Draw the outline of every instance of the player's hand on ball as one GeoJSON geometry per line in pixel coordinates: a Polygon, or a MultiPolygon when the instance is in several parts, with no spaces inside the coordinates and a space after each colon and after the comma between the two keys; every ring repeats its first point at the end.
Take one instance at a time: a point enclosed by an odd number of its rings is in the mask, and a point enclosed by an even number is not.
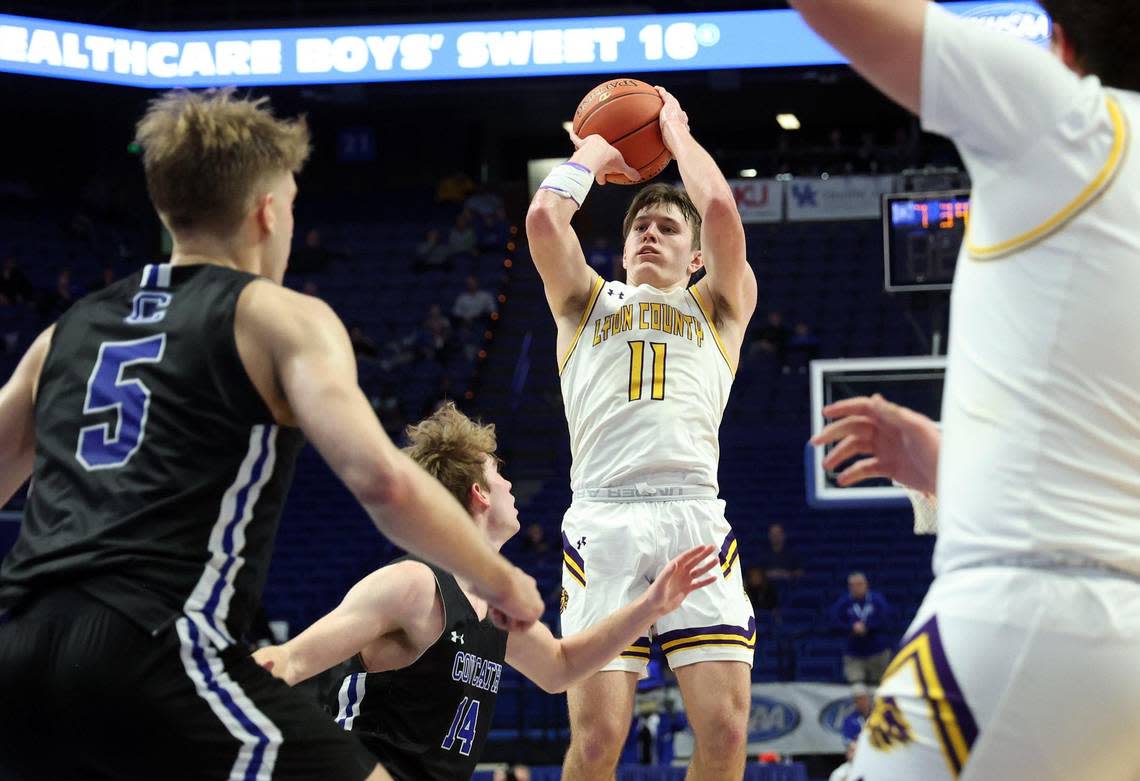
{"type": "Polygon", "coordinates": [[[843,400],[824,407],[823,412],[826,417],[835,421],[823,428],[810,442],[817,447],[838,443],[821,462],[825,469],[833,470],[853,457],[865,456],[842,471],[837,478],[839,485],[845,487],[874,477],[886,477],[913,489],[929,494],[936,494],[937,468],[941,434],[936,424],[928,418],[907,408],[894,404],[877,394],[871,397],[857,397],[843,400]]]}
{"type": "Polygon", "coordinates": [[[585,163],[591,170],[598,185],[604,185],[608,174],[621,174],[635,182],[641,180],[641,175],[637,170],[628,165],[618,150],[607,142],[601,135],[592,134],[583,139],[577,136],[572,129],[567,132],[576,150],[580,152],[584,150],[588,156],[585,163]]]}
{"type": "Polygon", "coordinates": [[[689,132],[689,122],[687,114],[682,108],[675,97],[661,86],[654,86],[664,103],[659,115],[659,121],[662,132],[662,137],[670,151],[674,152],[671,143],[671,135],[680,132],[689,132]]]}
{"type": "Polygon", "coordinates": [[[646,598],[655,608],[659,615],[664,615],[679,607],[689,594],[716,581],[716,575],[706,575],[719,564],[715,545],[705,545],[693,548],[675,557],[663,568],[646,593],[646,598]]]}

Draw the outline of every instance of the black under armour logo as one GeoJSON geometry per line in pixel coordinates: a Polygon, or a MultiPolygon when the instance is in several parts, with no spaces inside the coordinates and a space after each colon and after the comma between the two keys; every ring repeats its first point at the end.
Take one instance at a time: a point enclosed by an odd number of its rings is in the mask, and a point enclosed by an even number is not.
{"type": "Polygon", "coordinates": [[[620,292],[619,295],[619,300],[624,300],[624,292],[620,292]]]}
{"type": "Polygon", "coordinates": [[[587,541],[585,535],[578,540],[575,547],[579,550],[584,546],[585,546],[587,541]]]}
{"type": "Polygon", "coordinates": [[[612,297],[614,293],[613,289],[607,289],[607,295],[612,297]]]}

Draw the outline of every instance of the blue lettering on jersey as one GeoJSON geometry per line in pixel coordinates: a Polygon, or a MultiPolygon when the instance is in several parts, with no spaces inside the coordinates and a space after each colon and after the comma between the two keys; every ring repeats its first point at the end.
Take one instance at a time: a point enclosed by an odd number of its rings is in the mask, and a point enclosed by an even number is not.
{"type": "Polygon", "coordinates": [[[153,291],[141,291],[135,295],[132,305],[132,313],[125,318],[126,323],[135,324],[151,324],[160,322],[164,319],[167,307],[172,303],[173,295],[169,293],[153,291]]]}
{"type": "Polygon", "coordinates": [[[456,654],[453,666],[452,677],[454,681],[469,684],[476,688],[497,694],[500,682],[502,670],[502,665],[482,658],[476,655],[460,651],[456,654]]]}
{"type": "Polygon", "coordinates": [[[151,398],[151,390],[138,378],[124,378],[124,370],[136,365],[161,362],[166,344],[166,333],[140,339],[120,342],[105,342],[100,347],[97,360],[88,381],[83,414],[90,415],[113,411],[115,415],[114,422],[101,422],[80,429],[75,458],[89,471],[121,467],[127,464],[143,443],[151,398]]]}

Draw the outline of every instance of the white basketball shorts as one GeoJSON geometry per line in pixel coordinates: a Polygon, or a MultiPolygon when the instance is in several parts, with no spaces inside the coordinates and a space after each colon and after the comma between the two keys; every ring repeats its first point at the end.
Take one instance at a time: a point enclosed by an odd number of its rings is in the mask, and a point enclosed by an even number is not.
{"type": "MultiPolygon", "coordinates": [[[[740,559],[735,537],[724,516],[724,502],[711,496],[707,498],[638,499],[630,501],[576,499],[565,515],[562,528],[563,562],[562,635],[566,637],[591,627],[640,596],[673,557],[693,547],[705,544],[716,545],[720,560],[715,583],[691,593],[680,607],[660,619],[650,631],[674,669],[702,661],[739,661],[752,665],[756,640],[756,626],[752,607],[743,589],[740,559]]],[[[602,669],[644,674],[650,655],[650,636],[642,637],[602,669]]]]}
{"type": "Polygon", "coordinates": [[[874,707],[859,739],[851,778],[855,781],[1073,781],[1135,781],[1140,778],[1140,742],[1137,738],[1140,705],[1140,582],[1091,569],[1069,570],[1003,566],[959,570],[937,577],[876,694],[874,707]]]}

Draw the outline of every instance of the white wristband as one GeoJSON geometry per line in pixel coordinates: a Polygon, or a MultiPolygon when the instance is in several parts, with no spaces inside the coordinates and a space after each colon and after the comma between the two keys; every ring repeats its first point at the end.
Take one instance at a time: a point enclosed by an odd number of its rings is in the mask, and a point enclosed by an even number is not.
{"type": "Polygon", "coordinates": [[[549,190],[562,197],[574,200],[577,205],[581,207],[594,181],[594,176],[588,168],[578,163],[568,161],[555,167],[538,188],[549,190]]]}

